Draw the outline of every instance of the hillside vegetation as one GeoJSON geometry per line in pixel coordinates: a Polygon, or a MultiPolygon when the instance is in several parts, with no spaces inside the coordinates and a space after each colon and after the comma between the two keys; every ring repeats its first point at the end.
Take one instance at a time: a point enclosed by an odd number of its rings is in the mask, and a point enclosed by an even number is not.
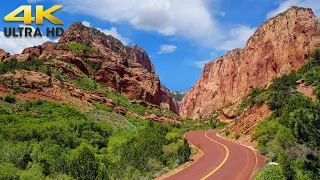
{"type": "Polygon", "coordinates": [[[103,119],[96,120],[92,117],[76,110],[72,105],[62,104],[40,100],[11,103],[15,102],[14,96],[5,96],[4,101],[0,101],[0,107],[1,111],[0,120],[0,179],[43,179],[46,177],[49,179],[128,179],[139,179],[142,177],[152,177],[158,173],[164,172],[188,160],[191,151],[186,140],[182,140],[180,135],[182,130],[179,124],[163,124],[142,120],[129,116],[123,117],[119,115],[115,120],[122,121],[122,126],[114,128],[109,121],[113,120],[107,116],[103,119]]]}
{"type": "Polygon", "coordinates": [[[276,166],[271,166],[267,165],[256,177],[257,180],[272,179],[291,179],[308,180],[319,179],[320,175],[320,101],[320,51],[319,49],[310,55],[309,61],[307,61],[299,71],[294,71],[289,74],[274,79],[271,85],[266,89],[253,89],[249,98],[243,102],[243,106],[249,106],[255,104],[261,104],[266,103],[273,112],[273,114],[259,124],[252,135],[253,138],[259,142],[259,150],[268,156],[270,161],[280,163],[276,166]],[[318,99],[314,103],[311,98],[297,92],[298,80],[302,81],[306,84],[315,88],[314,92],[318,99]]]}
{"type": "MultiPolygon", "coordinates": [[[[84,180],[107,179],[153,179],[189,160],[192,152],[186,139],[181,138],[184,132],[201,129],[211,129],[215,124],[205,124],[191,120],[183,119],[168,109],[140,100],[129,98],[110,89],[97,82],[95,78],[86,74],[82,71],[80,66],[70,61],[63,62],[53,58],[47,58],[41,59],[35,57],[26,61],[18,61],[14,59],[8,61],[0,62],[0,93],[8,92],[0,100],[0,179],[80,179],[84,180]],[[58,98],[57,103],[42,97],[42,93],[50,93],[58,98]],[[20,97],[36,96],[36,100],[27,100],[32,98],[21,98],[20,97]],[[61,103],[59,99],[70,99],[61,103]]],[[[68,48],[76,53],[80,52],[88,54],[100,52],[81,44],[69,44],[68,48]]],[[[95,70],[96,65],[85,61],[85,65],[95,70]]]]}

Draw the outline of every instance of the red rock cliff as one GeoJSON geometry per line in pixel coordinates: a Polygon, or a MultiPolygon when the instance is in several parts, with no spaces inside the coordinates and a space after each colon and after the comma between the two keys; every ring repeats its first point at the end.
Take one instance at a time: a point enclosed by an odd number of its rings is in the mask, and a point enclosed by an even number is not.
{"type": "Polygon", "coordinates": [[[229,52],[225,55],[205,65],[202,76],[190,90],[184,98],[181,104],[180,114],[184,117],[198,119],[206,116],[211,112],[231,103],[240,100],[249,93],[251,88],[262,88],[267,86],[273,78],[299,68],[304,63],[308,56],[308,54],[316,48],[320,48],[320,21],[314,14],[311,9],[292,7],[287,11],[272,18],[265,22],[259,27],[251,38],[247,42],[244,49],[237,49],[229,52]]]}
{"type": "Polygon", "coordinates": [[[178,104],[170,95],[167,89],[162,86],[159,78],[155,73],[154,66],[150,60],[148,55],[143,49],[136,45],[128,46],[124,46],[120,41],[109,35],[106,35],[95,28],[87,27],[78,22],[69,27],[60,39],[58,43],[48,42],[42,45],[25,49],[21,55],[15,55],[11,56],[2,50],[0,50],[0,61],[6,61],[14,58],[22,61],[27,60],[33,56],[40,58],[54,59],[74,64],[84,73],[104,86],[113,89],[117,92],[132,98],[139,99],[168,108],[179,115],[179,109],[178,104]],[[72,45],[73,48],[85,48],[86,52],[74,50],[70,47],[72,45]]]}

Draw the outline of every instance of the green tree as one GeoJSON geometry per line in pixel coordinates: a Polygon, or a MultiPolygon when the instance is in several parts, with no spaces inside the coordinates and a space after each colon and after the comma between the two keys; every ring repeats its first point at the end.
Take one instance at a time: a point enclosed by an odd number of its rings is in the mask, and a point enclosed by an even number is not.
{"type": "Polygon", "coordinates": [[[86,145],[82,145],[73,151],[71,155],[70,163],[69,168],[71,175],[75,178],[82,180],[94,180],[98,174],[98,168],[99,164],[96,160],[95,155],[90,148],[86,145]]]}
{"type": "Polygon", "coordinates": [[[30,167],[26,170],[21,172],[20,176],[20,180],[44,180],[45,178],[45,177],[42,172],[42,168],[40,164],[30,164],[30,167]]]}
{"type": "Polygon", "coordinates": [[[183,146],[179,148],[178,153],[181,157],[182,162],[186,162],[188,161],[191,154],[191,149],[187,140],[188,139],[184,139],[183,144],[183,146]]]}

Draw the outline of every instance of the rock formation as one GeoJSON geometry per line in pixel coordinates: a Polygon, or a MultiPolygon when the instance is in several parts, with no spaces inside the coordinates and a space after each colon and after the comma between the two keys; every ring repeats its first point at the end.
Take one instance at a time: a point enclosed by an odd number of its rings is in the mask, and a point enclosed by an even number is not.
{"type": "Polygon", "coordinates": [[[150,60],[148,55],[143,49],[136,45],[129,46],[124,46],[120,41],[109,35],[106,35],[95,28],[87,27],[78,22],[69,27],[60,39],[58,43],[48,42],[42,45],[25,49],[21,55],[11,55],[0,49],[0,61],[10,61],[15,58],[18,61],[28,61],[32,58],[43,59],[51,59],[75,65],[81,72],[77,72],[77,70],[70,70],[63,66],[55,67],[71,77],[76,78],[80,77],[81,73],[85,74],[90,78],[98,82],[104,86],[114,90],[117,92],[132,98],[148,101],[148,102],[168,108],[178,114],[179,110],[178,104],[170,95],[169,91],[161,85],[159,77],[155,73],[154,66],[150,60]]]}
{"type": "Polygon", "coordinates": [[[299,68],[306,60],[310,52],[316,48],[320,48],[320,21],[314,14],[311,9],[306,8],[292,7],[285,12],[274,17],[265,22],[259,27],[251,38],[247,42],[244,49],[236,49],[217,59],[205,65],[202,75],[195,85],[190,90],[184,98],[181,104],[181,110],[180,114],[184,117],[197,119],[207,116],[213,111],[223,107],[231,103],[239,101],[249,93],[251,88],[266,88],[273,78],[299,68]]]}

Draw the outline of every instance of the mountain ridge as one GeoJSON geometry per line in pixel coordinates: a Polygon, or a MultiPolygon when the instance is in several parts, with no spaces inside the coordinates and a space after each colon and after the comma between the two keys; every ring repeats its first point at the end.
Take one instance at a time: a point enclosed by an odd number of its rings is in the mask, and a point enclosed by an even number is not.
{"type": "Polygon", "coordinates": [[[128,97],[145,101],[167,108],[179,115],[179,105],[170,95],[168,90],[161,83],[159,78],[155,73],[154,66],[145,50],[137,45],[125,46],[118,40],[110,35],[106,35],[97,29],[91,27],[87,27],[78,22],[71,25],[60,39],[58,43],[51,42],[47,42],[41,45],[24,49],[21,54],[12,55],[2,50],[0,52],[0,58],[2,62],[8,62],[14,60],[21,62],[28,62],[34,59],[47,59],[57,61],[55,66],[62,74],[66,74],[71,79],[83,79],[82,73],[86,75],[90,79],[104,86],[128,97]],[[75,66],[77,69],[65,67],[65,63],[75,66]]]}
{"type": "Polygon", "coordinates": [[[320,46],[320,36],[319,25],[320,21],[314,14],[310,8],[305,8],[293,7],[284,12],[274,17],[261,24],[254,34],[248,40],[243,49],[237,49],[227,52],[225,56],[220,57],[206,64],[204,68],[201,76],[187,94],[182,101],[180,110],[183,117],[188,118],[201,119],[202,117],[209,116],[212,112],[229,104],[239,101],[249,94],[251,88],[263,88],[267,86],[273,78],[300,68],[302,64],[306,61],[310,52],[320,46]]]}

